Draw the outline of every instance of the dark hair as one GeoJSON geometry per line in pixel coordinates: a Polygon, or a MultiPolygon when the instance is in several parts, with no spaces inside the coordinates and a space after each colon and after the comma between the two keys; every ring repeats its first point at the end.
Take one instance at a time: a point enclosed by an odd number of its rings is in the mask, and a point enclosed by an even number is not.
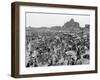
{"type": "Polygon", "coordinates": [[[90,56],[87,54],[83,56],[83,58],[90,59],[90,56]]]}

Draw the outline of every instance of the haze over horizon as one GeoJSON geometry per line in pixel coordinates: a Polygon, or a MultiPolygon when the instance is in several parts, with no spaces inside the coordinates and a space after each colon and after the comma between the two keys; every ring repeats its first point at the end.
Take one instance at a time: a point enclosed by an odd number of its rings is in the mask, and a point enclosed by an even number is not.
{"type": "Polygon", "coordinates": [[[33,13],[27,13],[26,16],[26,27],[30,27],[29,26],[36,28],[45,27],[60,26],[61,26],[65,25],[63,24],[71,20],[72,19],[74,19],[74,21],[79,23],[80,25],[80,27],[85,27],[85,24],[90,24],[90,16],[86,16],[82,15],[84,16],[80,15],[63,15],[51,14],[47,14],[33,13]]]}

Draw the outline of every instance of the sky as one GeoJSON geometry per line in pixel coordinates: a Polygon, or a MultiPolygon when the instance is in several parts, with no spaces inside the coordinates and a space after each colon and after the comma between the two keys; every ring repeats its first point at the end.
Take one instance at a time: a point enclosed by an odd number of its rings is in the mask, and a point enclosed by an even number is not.
{"type": "Polygon", "coordinates": [[[28,26],[39,28],[40,27],[44,27],[59,26],[63,26],[65,22],[66,23],[68,20],[69,22],[71,18],[73,18],[75,22],[79,22],[80,26],[81,27],[85,27],[85,24],[90,24],[90,16],[88,15],[79,15],[65,14],[55,14],[41,13],[26,13],[26,27],[30,27],[28,26]]]}

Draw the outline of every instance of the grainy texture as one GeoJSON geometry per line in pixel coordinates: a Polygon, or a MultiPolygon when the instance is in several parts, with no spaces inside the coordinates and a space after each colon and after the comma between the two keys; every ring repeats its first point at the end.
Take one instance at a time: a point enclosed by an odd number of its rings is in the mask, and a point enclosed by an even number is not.
{"type": "MultiPolygon", "coordinates": [[[[11,38],[12,42],[11,41],[12,45],[12,55],[11,59],[12,57],[12,62],[11,66],[12,66],[11,76],[16,78],[31,77],[36,77],[45,76],[49,76],[64,75],[78,74],[93,73],[97,73],[97,7],[95,6],[82,6],[78,5],[80,6],[74,5],[65,5],[51,4],[35,3],[19,2],[16,2],[12,3],[12,24],[11,22],[12,26],[12,31],[11,29],[12,40],[11,38]],[[19,27],[19,14],[20,16],[19,11],[19,7],[23,5],[24,6],[37,6],[44,7],[42,6],[46,7],[50,7],[63,8],[69,8],[80,9],[95,10],[95,36],[96,34],[95,39],[95,50],[96,48],[95,53],[95,70],[85,71],[68,72],[64,72],[56,73],[58,72],[53,73],[49,73],[37,74],[29,74],[23,75],[25,74],[18,74],[20,73],[20,69],[19,64],[20,66],[19,61],[19,53],[20,55],[19,50],[19,39],[20,41],[19,36],[20,32],[19,27]]],[[[27,60],[26,64],[27,66],[28,61],[30,58],[30,56],[27,60]]],[[[27,56],[29,56],[30,52],[29,53],[27,56]]],[[[53,57],[52,59],[54,59],[53,57]]]]}
{"type": "MultiPolygon", "coordinates": [[[[90,48],[90,24],[88,24],[84,23],[84,27],[81,27],[79,22],[74,21],[74,20],[72,17],[70,21],[68,21],[61,26],[57,26],[55,25],[52,27],[46,27],[34,28],[34,26],[32,27],[26,27],[26,67],[33,67],[50,66],[68,65],[82,65],[89,64],[90,58],[90,52],[89,54],[90,48]]],[[[34,21],[36,20],[36,18],[33,20],[34,17],[31,17],[31,19],[34,25],[34,21]]],[[[86,19],[82,20],[80,17],[80,22],[81,20],[85,22],[86,19]]],[[[49,22],[53,22],[52,21],[48,21],[48,23],[49,25],[49,22]]],[[[42,16],[45,17],[42,19],[45,19],[46,16],[42,16]]],[[[54,15],[52,19],[52,20],[54,19],[54,15]]],[[[77,15],[73,15],[73,17],[75,16],[77,15]]],[[[41,19],[39,18],[37,17],[37,19],[41,19]]],[[[40,23],[38,22],[37,22],[38,24],[40,23]]],[[[89,17],[88,19],[90,19],[89,17]]],[[[41,22],[43,22],[42,20],[41,22]]],[[[42,24],[41,26],[43,26],[42,24]]],[[[33,14],[34,16],[34,13],[33,14]]]]}

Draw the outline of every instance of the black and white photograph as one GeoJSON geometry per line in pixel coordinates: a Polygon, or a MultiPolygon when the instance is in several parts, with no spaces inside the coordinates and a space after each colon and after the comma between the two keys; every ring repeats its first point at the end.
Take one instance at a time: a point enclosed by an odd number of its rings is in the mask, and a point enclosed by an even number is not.
{"type": "Polygon", "coordinates": [[[93,6],[64,5],[59,4],[55,4],[35,3],[16,2],[12,4],[12,58],[12,76],[17,77],[29,77],[48,76],[63,75],[78,74],[93,73],[97,73],[97,23],[97,7],[93,6]]]}
{"type": "Polygon", "coordinates": [[[32,67],[39,67],[48,66],[46,67],[53,66],[60,66],[65,65],[67,68],[67,66],[82,65],[89,65],[90,63],[90,27],[90,15],[82,14],[70,14],[64,13],[66,14],[54,13],[44,13],[42,12],[38,13],[30,12],[26,12],[25,15],[26,22],[25,33],[25,64],[27,68],[32,67]]]}

